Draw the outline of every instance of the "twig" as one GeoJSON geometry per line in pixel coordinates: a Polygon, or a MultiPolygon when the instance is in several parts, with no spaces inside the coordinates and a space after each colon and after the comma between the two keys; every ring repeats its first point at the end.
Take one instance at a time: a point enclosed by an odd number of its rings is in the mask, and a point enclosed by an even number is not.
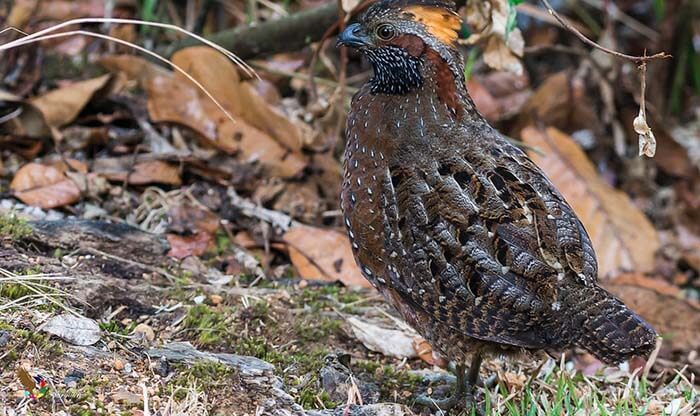
{"type": "Polygon", "coordinates": [[[233,188],[229,188],[228,193],[232,206],[240,210],[245,216],[256,218],[271,224],[275,227],[284,232],[294,225],[298,225],[299,223],[295,221],[289,216],[281,212],[276,211],[264,208],[247,199],[240,197],[233,188]]]}
{"type": "Polygon", "coordinates": [[[86,248],[82,250],[91,254],[104,257],[113,260],[149,271],[155,273],[159,274],[174,282],[178,278],[161,267],[150,266],[146,264],[127,259],[111,254],[102,251],[94,248],[86,248]]]}
{"type": "Polygon", "coordinates": [[[550,14],[566,29],[575,35],[583,42],[595,48],[614,56],[641,64],[656,59],[666,59],[671,57],[671,55],[661,52],[651,55],[635,56],[622,53],[605,47],[595,42],[584,35],[577,29],[571,25],[554,10],[548,0],[541,0],[541,1],[547,9],[550,14]]]}
{"type": "Polygon", "coordinates": [[[314,79],[314,70],[319,57],[320,53],[324,46],[326,41],[334,34],[341,30],[340,28],[344,27],[345,21],[351,18],[368,7],[374,0],[365,0],[357,5],[353,10],[346,14],[344,13],[340,2],[337,3],[337,12],[341,14],[337,21],[324,32],[309,62],[310,84],[310,93],[312,101],[316,101],[318,97],[314,79]]]}

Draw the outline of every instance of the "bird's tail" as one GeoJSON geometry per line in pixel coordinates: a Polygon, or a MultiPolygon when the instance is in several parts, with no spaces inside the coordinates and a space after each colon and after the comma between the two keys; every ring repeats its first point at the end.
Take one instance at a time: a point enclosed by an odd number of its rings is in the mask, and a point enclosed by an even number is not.
{"type": "Polygon", "coordinates": [[[635,356],[647,357],[654,350],[657,335],[654,329],[645,321],[631,310],[621,301],[604,289],[595,287],[584,300],[584,313],[587,318],[584,323],[578,345],[591,353],[599,359],[607,363],[618,363],[635,356]]]}

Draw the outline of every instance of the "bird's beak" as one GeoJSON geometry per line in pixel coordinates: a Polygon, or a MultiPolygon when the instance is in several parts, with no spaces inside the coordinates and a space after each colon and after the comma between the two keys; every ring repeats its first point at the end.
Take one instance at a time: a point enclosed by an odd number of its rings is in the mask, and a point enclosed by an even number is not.
{"type": "Polygon", "coordinates": [[[368,46],[369,38],[360,24],[355,23],[346,27],[344,31],[338,36],[337,41],[337,46],[344,45],[346,46],[360,48],[358,47],[368,46]]]}

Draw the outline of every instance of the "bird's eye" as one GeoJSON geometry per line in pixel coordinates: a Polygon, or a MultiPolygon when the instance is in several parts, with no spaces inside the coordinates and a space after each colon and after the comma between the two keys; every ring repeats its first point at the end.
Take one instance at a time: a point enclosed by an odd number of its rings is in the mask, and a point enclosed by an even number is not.
{"type": "Polygon", "coordinates": [[[383,24],[379,26],[378,26],[376,30],[376,36],[382,40],[386,41],[390,40],[394,38],[396,34],[396,30],[395,29],[392,25],[388,24],[383,24]]]}

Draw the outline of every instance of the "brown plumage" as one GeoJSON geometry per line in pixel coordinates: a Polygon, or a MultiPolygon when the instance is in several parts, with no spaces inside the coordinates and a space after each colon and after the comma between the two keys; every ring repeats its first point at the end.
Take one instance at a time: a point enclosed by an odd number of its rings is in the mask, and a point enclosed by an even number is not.
{"type": "Polygon", "coordinates": [[[339,37],[339,43],[358,48],[374,66],[374,77],[354,96],[348,120],[342,206],[355,257],[365,276],[409,322],[443,355],[461,364],[488,351],[559,350],[579,345],[607,363],[616,363],[635,355],[645,356],[655,347],[655,330],[612,295],[598,286],[596,257],[588,235],[575,213],[541,170],[522,152],[485,121],[475,108],[464,84],[462,57],[454,44],[460,24],[448,1],[384,0],[373,5],[357,23],[349,26],[339,37]]]}

